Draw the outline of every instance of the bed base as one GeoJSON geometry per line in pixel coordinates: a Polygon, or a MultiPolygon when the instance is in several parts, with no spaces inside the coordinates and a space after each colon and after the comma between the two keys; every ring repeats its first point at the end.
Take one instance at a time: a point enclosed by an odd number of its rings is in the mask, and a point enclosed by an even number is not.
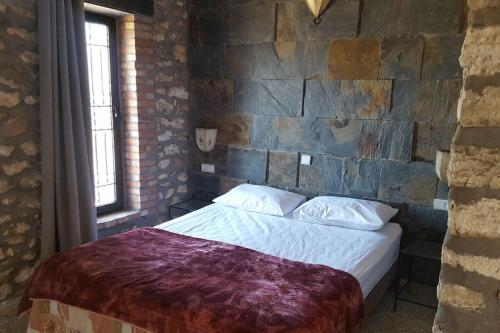
{"type": "Polygon", "coordinates": [[[372,313],[383,296],[391,287],[396,287],[398,271],[399,262],[399,258],[398,258],[381,280],[377,284],[372,290],[366,298],[364,303],[365,311],[365,318],[372,313]]]}

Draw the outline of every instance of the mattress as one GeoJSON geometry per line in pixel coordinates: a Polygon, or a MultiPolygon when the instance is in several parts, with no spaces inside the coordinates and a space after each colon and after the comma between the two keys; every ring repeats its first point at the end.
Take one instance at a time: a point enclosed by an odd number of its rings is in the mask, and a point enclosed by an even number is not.
{"type": "Polygon", "coordinates": [[[359,281],[365,298],[388,271],[397,259],[402,231],[400,225],[393,223],[388,223],[381,229],[377,231],[366,231],[314,224],[301,221],[293,220],[291,216],[280,217],[244,211],[215,203],[201,209],[171,221],[158,225],[157,228],[184,235],[210,240],[219,241],[248,248],[270,255],[311,264],[321,264],[350,273],[359,281]]]}

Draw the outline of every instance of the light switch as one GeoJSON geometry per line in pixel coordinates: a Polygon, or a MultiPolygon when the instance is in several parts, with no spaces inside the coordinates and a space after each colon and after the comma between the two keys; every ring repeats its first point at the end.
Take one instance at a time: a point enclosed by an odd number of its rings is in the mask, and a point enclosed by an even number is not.
{"type": "Polygon", "coordinates": [[[307,155],[301,154],[300,164],[302,165],[306,165],[310,166],[311,165],[311,161],[312,159],[311,155],[307,155]]]}
{"type": "Polygon", "coordinates": [[[433,208],[436,210],[448,211],[448,201],[443,199],[434,199],[434,201],[433,208]]]}
{"type": "Polygon", "coordinates": [[[215,165],[213,164],[208,164],[202,163],[201,166],[201,170],[202,172],[211,173],[215,173],[215,165]]]}

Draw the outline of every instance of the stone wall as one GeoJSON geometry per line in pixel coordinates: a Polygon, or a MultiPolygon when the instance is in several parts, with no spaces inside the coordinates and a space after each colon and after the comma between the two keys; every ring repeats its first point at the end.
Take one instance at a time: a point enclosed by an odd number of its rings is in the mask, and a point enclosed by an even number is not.
{"type": "MultiPolygon", "coordinates": [[[[123,118],[124,167],[126,178],[127,209],[136,210],[135,214],[122,214],[112,222],[113,228],[100,228],[99,233],[100,238],[140,226],[157,224],[167,219],[168,206],[173,202],[183,200],[187,193],[188,113],[188,68],[187,59],[188,25],[187,4],[181,1],[169,0],[155,0],[155,16],[151,18],[133,16],[122,19],[118,29],[121,40],[121,74],[123,118]]],[[[40,156],[38,152],[40,139],[39,131],[37,29],[36,0],[1,0],[0,5],[0,308],[4,301],[18,296],[31,273],[39,254],[40,193],[40,156]]]]}
{"type": "Polygon", "coordinates": [[[38,79],[38,39],[34,0],[1,0],[0,5],[0,303],[5,300],[19,293],[25,282],[30,276],[39,252],[40,192],[41,173],[39,150],[40,136],[39,132],[38,79]]]}
{"type": "Polygon", "coordinates": [[[450,183],[450,200],[449,228],[443,248],[442,265],[438,295],[440,303],[434,326],[434,332],[498,332],[500,327],[500,223],[498,217],[500,213],[500,113],[500,4],[500,0],[469,0],[470,13],[468,27],[460,59],[464,72],[464,83],[462,88],[458,110],[459,127],[454,137],[451,149],[451,160],[448,172],[450,183]]]}
{"type": "Polygon", "coordinates": [[[463,38],[464,5],[462,0],[422,1],[381,0],[377,1],[337,0],[325,12],[319,25],[315,25],[304,1],[211,1],[192,0],[190,11],[191,46],[190,99],[194,127],[212,127],[220,129],[214,152],[204,154],[192,143],[190,160],[192,192],[200,189],[221,192],[235,184],[247,181],[275,186],[305,193],[311,196],[325,193],[408,203],[406,212],[412,219],[413,232],[425,227],[435,228],[444,236],[447,214],[432,209],[434,197],[447,198],[447,188],[438,182],[433,165],[436,149],[448,150],[456,127],[456,111],[462,75],[458,60],[463,38]],[[200,163],[215,163],[216,176],[200,173],[200,163]],[[312,166],[298,165],[302,153],[313,155],[312,166]]]}
{"type": "Polygon", "coordinates": [[[155,107],[157,124],[158,160],[157,192],[158,198],[157,208],[158,212],[157,223],[164,222],[167,218],[169,205],[182,200],[186,198],[187,192],[188,142],[189,127],[188,116],[189,109],[188,96],[189,76],[187,60],[188,28],[188,5],[186,1],[170,0],[155,0],[154,29],[153,33],[155,70],[155,107]]]}

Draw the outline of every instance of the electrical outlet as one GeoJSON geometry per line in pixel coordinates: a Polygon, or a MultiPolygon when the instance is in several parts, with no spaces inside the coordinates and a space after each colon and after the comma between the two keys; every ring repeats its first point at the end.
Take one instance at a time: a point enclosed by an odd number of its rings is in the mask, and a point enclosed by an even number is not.
{"type": "Polygon", "coordinates": [[[300,163],[301,165],[305,165],[309,166],[311,165],[311,161],[312,159],[311,155],[307,155],[301,154],[300,163]]]}
{"type": "Polygon", "coordinates": [[[211,173],[215,173],[215,165],[213,164],[206,164],[202,163],[201,166],[201,170],[202,172],[211,173]]]}
{"type": "Polygon", "coordinates": [[[448,201],[443,199],[434,199],[434,203],[433,208],[436,210],[448,211],[448,201]]]}

